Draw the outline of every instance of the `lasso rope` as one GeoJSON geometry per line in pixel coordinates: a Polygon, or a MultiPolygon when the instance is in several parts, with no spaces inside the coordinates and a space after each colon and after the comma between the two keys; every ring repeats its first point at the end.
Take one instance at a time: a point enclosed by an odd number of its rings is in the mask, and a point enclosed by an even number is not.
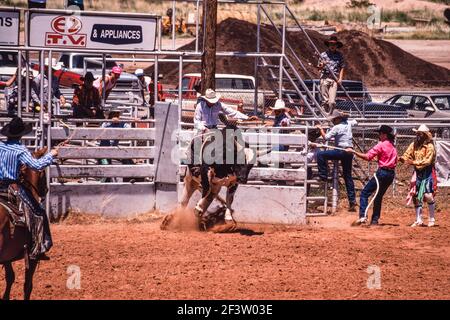
{"type": "Polygon", "coordinates": [[[380,187],[378,177],[377,179],[376,171],[373,176],[376,182],[377,188],[375,193],[365,210],[364,214],[364,218],[367,219],[368,215],[368,211],[369,209],[372,205],[374,201],[378,195],[380,187]]]}

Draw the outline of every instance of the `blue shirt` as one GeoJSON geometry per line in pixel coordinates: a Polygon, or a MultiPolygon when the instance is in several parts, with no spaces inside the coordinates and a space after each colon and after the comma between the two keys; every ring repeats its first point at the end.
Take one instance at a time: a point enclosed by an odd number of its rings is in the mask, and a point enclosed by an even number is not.
{"type": "MultiPolygon", "coordinates": [[[[337,77],[338,77],[341,70],[341,69],[345,67],[345,63],[344,58],[341,52],[337,51],[334,52],[334,53],[329,50],[328,50],[320,54],[320,61],[318,62],[324,62],[335,75],[337,77]]],[[[333,78],[328,69],[325,65],[324,67],[321,71],[321,78],[333,78]]]]}
{"type": "Polygon", "coordinates": [[[198,102],[195,110],[194,121],[194,125],[195,129],[202,130],[213,127],[217,126],[219,119],[219,113],[222,112],[229,116],[239,119],[245,120],[249,118],[244,114],[229,107],[223,106],[220,101],[216,103],[210,108],[203,99],[198,102]]]}
{"type": "Polygon", "coordinates": [[[353,143],[352,126],[357,124],[357,120],[345,120],[340,123],[334,126],[327,132],[325,136],[325,140],[329,140],[334,137],[335,146],[341,148],[353,148],[353,143]]]}
{"type": "MultiPolygon", "coordinates": [[[[129,123],[121,122],[116,123],[112,122],[106,122],[101,125],[102,128],[125,128],[123,129],[131,128],[131,126],[129,123]]],[[[117,140],[101,140],[100,142],[100,146],[117,146],[119,145],[119,141],[117,140]]]]}
{"type": "Polygon", "coordinates": [[[6,142],[0,142],[0,180],[18,180],[21,165],[25,165],[30,168],[36,170],[41,170],[53,163],[53,157],[51,153],[48,153],[39,159],[35,159],[27,148],[18,141],[8,141],[6,142]]]}

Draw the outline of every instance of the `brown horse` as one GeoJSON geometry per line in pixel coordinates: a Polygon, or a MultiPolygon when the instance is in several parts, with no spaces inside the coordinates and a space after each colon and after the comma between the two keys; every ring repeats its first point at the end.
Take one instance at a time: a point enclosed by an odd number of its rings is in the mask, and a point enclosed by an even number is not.
{"type": "MultiPolygon", "coordinates": [[[[23,259],[27,260],[25,273],[24,294],[24,299],[29,301],[33,287],[33,277],[38,264],[39,260],[27,259],[25,247],[31,248],[31,237],[30,233],[26,227],[17,226],[12,230],[10,224],[9,214],[4,207],[0,205],[0,265],[4,265],[5,273],[6,286],[2,300],[9,300],[10,296],[11,288],[15,280],[15,275],[12,264],[14,262],[23,259]]],[[[45,178],[46,178],[45,171],[36,171],[24,166],[21,169],[21,178],[25,186],[29,188],[36,200],[45,197],[47,192],[45,178]]],[[[33,157],[39,159],[47,152],[47,148],[43,148],[33,153],[33,157]]]]}

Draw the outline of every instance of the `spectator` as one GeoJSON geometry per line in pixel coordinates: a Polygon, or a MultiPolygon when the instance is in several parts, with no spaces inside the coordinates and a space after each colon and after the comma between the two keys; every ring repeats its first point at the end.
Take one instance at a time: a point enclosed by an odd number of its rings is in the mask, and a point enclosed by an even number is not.
{"type": "Polygon", "coordinates": [[[83,82],[82,86],[75,89],[72,103],[73,111],[73,118],[85,118],[102,119],[104,118],[104,114],[101,108],[101,99],[100,95],[98,91],[93,85],[95,79],[91,72],[87,72],[84,77],[80,78],[83,82]]]}
{"type": "MultiPolygon", "coordinates": [[[[16,72],[8,81],[6,81],[5,85],[8,89],[7,100],[7,104],[8,116],[13,117],[16,111],[14,111],[18,108],[19,96],[18,80],[18,76],[19,68],[16,72]]],[[[20,79],[21,83],[21,92],[22,102],[26,101],[26,69],[24,68],[21,73],[20,79]]],[[[30,80],[34,79],[32,70],[29,70],[30,76],[29,75],[30,80]]],[[[30,94],[31,92],[31,86],[30,88],[30,94]]]]}
{"type": "MultiPolygon", "coordinates": [[[[46,71],[44,74],[39,74],[35,77],[31,83],[31,97],[33,101],[36,106],[40,106],[41,102],[40,92],[41,80],[44,76],[43,83],[43,95],[42,99],[44,104],[44,110],[47,110],[48,106],[48,96],[49,84],[46,71]]],[[[52,84],[51,82],[52,98],[59,99],[61,105],[64,105],[66,103],[66,99],[62,94],[59,87],[59,78],[55,75],[55,71],[61,70],[62,67],[61,64],[56,63],[56,59],[52,59],[52,64],[51,68],[52,72],[52,84]]],[[[45,66],[49,67],[49,62],[47,57],[45,60],[45,66]]],[[[40,108],[36,108],[36,111],[40,111],[40,108]]]]}
{"type": "MultiPolygon", "coordinates": [[[[319,177],[322,181],[328,181],[328,167],[327,160],[338,160],[341,162],[349,203],[349,211],[354,212],[356,211],[356,196],[353,178],[352,177],[352,168],[353,154],[349,153],[344,150],[333,149],[335,150],[329,150],[319,151],[317,154],[317,158],[319,177]]],[[[320,125],[315,126],[320,130],[322,138],[326,140],[334,139],[335,146],[341,149],[353,148],[353,143],[352,126],[356,124],[356,121],[347,120],[347,116],[336,110],[335,109],[329,119],[334,125],[328,133],[325,132],[320,125]]]]}
{"type": "MultiPolygon", "coordinates": [[[[275,121],[274,119],[273,127],[286,127],[290,126],[290,117],[287,115],[284,101],[280,99],[277,99],[275,103],[274,107],[270,107],[270,108],[272,112],[275,116],[275,121]]],[[[274,151],[288,151],[289,147],[288,145],[274,145],[272,149],[274,151]]],[[[287,130],[282,130],[278,132],[281,133],[285,133],[286,131],[287,130]]]]}
{"type": "Polygon", "coordinates": [[[344,45],[339,41],[336,36],[332,36],[324,42],[329,49],[321,54],[318,65],[320,72],[320,91],[323,99],[322,106],[330,115],[334,111],[336,104],[335,102],[338,85],[342,82],[344,75],[345,63],[344,58],[341,52],[336,50],[344,45]]]}
{"type": "Polygon", "coordinates": [[[101,98],[104,90],[105,90],[105,99],[108,99],[109,95],[111,92],[115,87],[116,86],[122,72],[122,69],[118,66],[114,66],[109,74],[105,76],[105,83],[103,83],[103,79],[101,77],[95,80],[94,82],[94,86],[99,92],[101,98]]]}
{"type": "Polygon", "coordinates": [[[423,200],[428,203],[429,215],[429,219],[428,226],[432,228],[435,224],[435,200],[434,195],[437,189],[437,182],[435,169],[436,151],[433,141],[431,132],[426,125],[422,124],[417,130],[413,129],[416,133],[416,137],[415,141],[411,143],[406,151],[400,159],[401,162],[414,166],[416,177],[415,190],[413,198],[416,214],[416,221],[410,226],[415,227],[424,225],[422,217],[423,200]]]}
{"type": "MultiPolygon", "coordinates": [[[[153,74],[151,78],[151,81],[149,86],[150,96],[150,100],[149,102],[152,107],[154,107],[155,103],[154,83],[155,79],[155,75],[153,74]]],[[[157,95],[158,101],[165,101],[165,99],[163,93],[163,87],[161,83],[157,80],[157,95]]]]}
{"type": "Polygon", "coordinates": [[[377,184],[379,184],[379,188],[374,201],[373,214],[371,220],[370,225],[377,225],[381,214],[382,200],[385,193],[394,180],[395,176],[395,170],[397,163],[397,151],[394,144],[395,135],[394,136],[392,127],[385,125],[381,125],[377,131],[379,135],[380,142],[366,153],[360,153],[350,148],[347,151],[354,154],[358,157],[367,161],[370,161],[377,157],[378,165],[378,169],[376,173],[376,178],[374,177],[366,184],[360,195],[360,202],[359,219],[354,223],[358,225],[367,223],[366,208],[367,210],[369,197],[374,193],[377,188],[377,184]]]}
{"type": "Polygon", "coordinates": [[[148,102],[150,93],[149,88],[151,81],[150,77],[146,77],[143,69],[136,69],[135,74],[138,79],[138,83],[141,94],[143,101],[142,106],[146,106],[148,102]]]}

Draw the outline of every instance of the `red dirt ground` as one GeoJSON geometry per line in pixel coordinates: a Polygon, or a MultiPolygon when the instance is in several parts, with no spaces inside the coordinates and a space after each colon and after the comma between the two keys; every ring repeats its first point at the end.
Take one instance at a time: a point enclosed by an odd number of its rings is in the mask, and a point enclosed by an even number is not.
{"type": "MultiPolygon", "coordinates": [[[[78,216],[52,226],[55,244],[50,254],[51,260],[42,262],[36,274],[33,298],[38,299],[450,299],[450,227],[449,210],[447,205],[437,213],[438,228],[411,228],[406,226],[413,221],[412,209],[390,205],[391,210],[385,210],[381,221],[387,225],[380,227],[349,227],[356,215],[342,212],[337,215],[311,220],[308,226],[293,228],[270,226],[252,226],[253,231],[246,229],[230,234],[164,231],[159,230],[161,219],[154,216],[147,216],[129,221],[108,221],[78,216]],[[81,267],[81,289],[66,289],[67,269],[71,264],[81,267]],[[367,289],[368,276],[367,267],[376,264],[381,270],[381,290],[367,289]]],[[[12,298],[22,298],[23,263],[18,261],[15,265],[18,272],[12,298]]],[[[0,291],[4,288],[4,275],[0,274],[0,291]]]]}

